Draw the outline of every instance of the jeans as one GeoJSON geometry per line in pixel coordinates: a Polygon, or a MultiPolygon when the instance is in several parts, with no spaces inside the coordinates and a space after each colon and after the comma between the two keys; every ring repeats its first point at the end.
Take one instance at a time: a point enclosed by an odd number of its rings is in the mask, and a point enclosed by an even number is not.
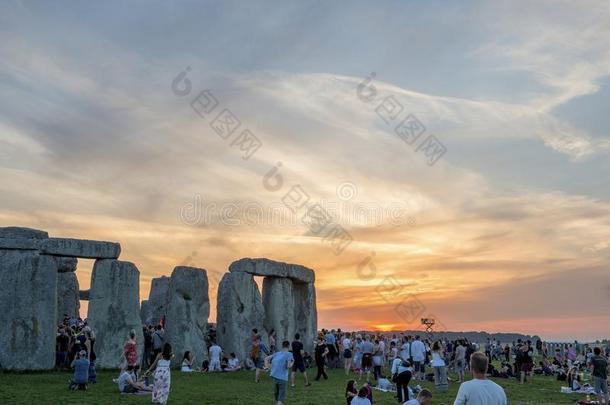
{"type": "Polygon", "coordinates": [[[279,401],[284,402],[286,394],[287,381],[285,380],[281,380],[274,377],[273,376],[274,386],[274,395],[275,401],[279,401]]]}
{"type": "Polygon", "coordinates": [[[448,388],[447,370],[447,366],[439,366],[437,367],[433,367],[433,371],[435,387],[438,392],[446,392],[448,388]]]}
{"type": "Polygon", "coordinates": [[[90,362],[89,369],[89,374],[88,381],[91,383],[96,383],[96,378],[95,361],[91,360],[90,362]]]}

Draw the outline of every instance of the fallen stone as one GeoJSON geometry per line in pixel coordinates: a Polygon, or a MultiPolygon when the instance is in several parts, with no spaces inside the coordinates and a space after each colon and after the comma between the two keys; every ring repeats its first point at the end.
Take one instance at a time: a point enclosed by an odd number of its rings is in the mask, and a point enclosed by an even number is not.
{"type": "Polygon", "coordinates": [[[30,228],[22,227],[0,227],[0,238],[17,239],[44,239],[48,238],[48,233],[44,231],[30,228]]]}
{"type": "Polygon", "coordinates": [[[264,258],[244,258],[232,263],[229,267],[229,272],[243,272],[259,276],[264,276],[290,278],[298,282],[309,283],[313,283],[315,280],[315,275],[314,271],[303,266],[294,264],[289,264],[275,261],[264,258]]]}
{"type": "Polygon", "coordinates": [[[73,317],[78,317],[80,309],[79,292],[79,285],[76,273],[72,272],[57,272],[57,319],[56,323],[60,324],[64,318],[64,316],[73,317]]]}
{"type": "Polygon", "coordinates": [[[57,270],[59,273],[70,272],[75,272],[77,268],[78,261],[77,258],[69,257],[55,257],[55,259],[57,263],[57,270]]]}
{"type": "Polygon", "coordinates": [[[122,361],[123,346],[132,328],[136,333],[136,338],[138,345],[138,355],[141,356],[143,352],[143,336],[139,300],[139,271],[133,263],[109,259],[97,259],[93,268],[88,311],[88,323],[97,336],[95,346],[97,358],[96,365],[100,368],[118,368],[122,361]]]}
{"type": "MultiPolygon", "coordinates": [[[[180,266],[175,268],[172,274],[169,286],[168,301],[165,329],[165,341],[170,343],[175,353],[182,354],[190,350],[198,364],[208,358],[206,347],[207,325],[210,309],[208,290],[208,283],[206,270],[198,268],[180,266]]],[[[181,355],[176,355],[172,362],[173,366],[179,366],[182,361],[181,355]]]]}
{"type": "Polygon", "coordinates": [[[257,328],[264,342],[267,342],[267,335],[264,327],[265,311],[263,307],[261,295],[252,274],[244,272],[232,272],[224,275],[219,285],[217,296],[217,341],[226,353],[234,352],[242,362],[248,357],[252,346],[251,334],[252,328],[257,328]]]}
{"type": "Polygon", "coordinates": [[[57,310],[57,275],[56,262],[51,257],[32,252],[9,250],[0,250],[0,329],[0,368],[7,370],[38,370],[53,369],[55,361],[56,312],[57,310]]]}
{"type": "Polygon", "coordinates": [[[97,241],[77,239],[61,238],[48,238],[40,242],[40,251],[45,254],[72,257],[88,258],[93,259],[115,259],[119,257],[121,250],[120,244],[112,242],[97,241]]]}

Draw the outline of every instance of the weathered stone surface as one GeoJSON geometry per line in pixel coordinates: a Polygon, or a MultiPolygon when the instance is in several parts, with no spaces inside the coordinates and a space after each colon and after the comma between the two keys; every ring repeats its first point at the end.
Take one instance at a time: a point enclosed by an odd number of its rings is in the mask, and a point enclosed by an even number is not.
{"type": "Polygon", "coordinates": [[[121,250],[120,244],[112,242],[97,241],[65,238],[49,238],[41,241],[40,246],[41,253],[52,255],[97,259],[115,259],[119,257],[121,250]]]}
{"type": "Polygon", "coordinates": [[[78,261],[77,258],[71,257],[55,257],[55,259],[57,263],[57,271],[61,273],[66,272],[75,272],[77,268],[78,261]]]}
{"type": "Polygon", "coordinates": [[[267,337],[264,326],[265,313],[260,292],[252,275],[245,272],[232,272],[224,275],[219,285],[217,296],[217,337],[218,343],[226,353],[235,352],[238,358],[243,361],[248,357],[251,347],[251,330],[256,327],[266,343],[267,337]]]}
{"type": "Polygon", "coordinates": [[[0,368],[12,370],[32,370],[53,369],[55,360],[56,313],[57,307],[57,275],[56,262],[50,257],[33,252],[10,250],[0,250],[0,329],[0,368]]]}
{"type": "Polygon", "coordinates": [[[57,324],[61,323],[65,315],[72,317],[78,317],[80,308],[79,293],[79,285],[76,273],[72,272],[57,272],[57,324]]]}
{"type": "Polygon", "coordinates": [[[145,324],[155,325],[159,324],[162,318],[166,315],[168,302],[169,297],[168,297],[170,282],[170,277],[164,276],[157,278],[152,278],[151,287],[145,310],[145,315],[147,317],[142,319],[145,324]]]}
{"type": "Polygon", "coordinates": [[[289,264],[275,261],[264,258],[244,258],[232,263],[229,267],[229,272],[244,272],[259,276],[268,276],[275,277],[290,278],[298,282],[309,283],[313,283],[315,280],[315,275],[314,271],[303,266],[295,264],[289,264]]]}
{"type": "Polygon", "coordinates": [[[294,305],[296,325],[296,332],[300,333],[305,350],[311,352],[315,344],[317,332],[317,316],[316,293],[314,283],[296,283],[293,285],[294,297],[294,305]]]}
{"type": "Polygon", "coordinates": [[[129,262],[107,259],[96,260],[93,270],[88,311],[88,323],[97,336],[95,345],[97,357],[96,363],[99,368],[118,368],[121,362],[124,343],[131,329],[135,330],[138,344],[138,355],[141,356],[143,352],[143,342],[142,325],[139,310],[139,272],[135,265],[129,262]]]}
{"type": "Polygon", "coordinates": [[[263,281],[263,287],[262,291],[263,305],[265,312],[265,320],[264,324],[267,331],[275,330],[277,336],[276,341],[279,342],[286,340],[292,341],[296,330],[296,326],[293,283],[289,278],[265,277],[263,281]]]}
{"type": "Polygon", "coordinates": [[[0,249],[5,249],[28,250],[38,250],[40,245],[40,239],[15,238],[4,238],[0,237],[0,249]]]}
{"type": "Polygon", "coordinates": [[[90,290],[80,290],[79,293],[79,298],[80,300],[89,301],[89,296],[90,290]]]}
{"type": "Polygon", "coordinates": [[[191,351],[198,363],[208,358],[205,342],[205,338],[207,334],[207,324],[210,308],[208,292],[208,281],[205,269],[179,266],[175,268],[172,274],[169,286],[165,333],[165,340],[172,345],[174,352],[178,354],[171,363],[177,367],[182,361],[182,354],[186,351],[191,351]]]}
{"type": "Polygon", "coordinates": [[[152,314],[150,302],[147,300],[142,300],[140,304],[140,316],[143,325],[148,325],[152,324],[151,320],[152,318],[152,314]]]}
{"type": "Polygon", "coordinates": [[[48,233],[44,231],[30,228],[22,227],[0,227],[0,238],[17,239],[44,239],[48,238],[48,233]]]}

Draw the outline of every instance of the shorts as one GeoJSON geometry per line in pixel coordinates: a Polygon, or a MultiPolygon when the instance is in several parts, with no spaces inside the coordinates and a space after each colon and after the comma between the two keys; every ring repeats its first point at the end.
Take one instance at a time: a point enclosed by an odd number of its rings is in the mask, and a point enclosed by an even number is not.
{"type": "Polygon", "coordinates": [[[306,372],[305,371],[305,365],[302,359],[301,361],[295,361],[292,367],[292,371],[295,372],[298,370],[299,371],[302,373],[306,372]]]}
{"type": "Polygon", "coordinates": [[[608,388],[607,379],[605,379],[601,377],[593,376],[593,384],[595,392],[599,395],[603,393],[607,395],[608,393],[608,388]]]}
{"type": "Polygon", "coordinates": [[[533,367],[533,363],[523,363],[521,366],[521,371],[526,373],[531,372],[533,367]]]}
{"type": "Polygon", "coordinates": [[[263,369],[264,367],[264,360],[262,357],[258,357],[252,359],[254,366],[254,368],[259,369],[263,369]]]}
{"type": "Polygon", "coordinates": [[[370,369],[372,366],[372,354],[368,353],[364,353],[362,359],[362,368],[365,369],[370,369]]]}
{"type": "Polygon", "coordinates": [[[274,386],[274,395],[275,401],[279,401],[283,402],[285,401],[286,393],[287,381],[285,380],[281,380],[274,377],[273,376],[274,386]]]}
{"type": "Polygon", "coordinates": [[[463,372],[465,369],[465,360],[463,359],[458,359],[457,361],[456,359],[455,366],[456,372],[463,372]]]}
{"type": "Polygon", "coordinates": [[[343,353],[343,357],[346,359],[352,358],[352,353],[350,349],[345,349],[343,353]]]}

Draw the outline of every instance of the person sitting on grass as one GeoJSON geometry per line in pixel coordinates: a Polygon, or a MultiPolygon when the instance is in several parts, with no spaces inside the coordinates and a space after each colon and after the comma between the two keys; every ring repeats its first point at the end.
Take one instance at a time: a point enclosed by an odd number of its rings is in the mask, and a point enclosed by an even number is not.
{"type": "Polygon", "coordinates": [[[366,388],[368,387],[363,386],[358,392],[358,395],[351,400],[350,405],[372,405],[371,401],[370,400],[367,396],[370,394],[370,390],[366,388]]]}
{"type": "Polygon", "coordinates": [[[355,380],[351,379],[347,383],[345,394],[347,405],[351,404],[352,399],[358,396],[358,391],[357,384],[355,380]]]}
{"type": "Polygon", "coordinates": [[[228,363],[227,371],[236,371],[241,369],[240,361],[239,360],[236,356],[236,354],[232,352],[229,356],[228,363]]]}
{"type": "Polygon", "coordinates": [[[416,398],[405,402],[404,403],[403,405],[430,405],[431,403],[432,398],[432,394],[429,390],[425,389],[422,389],[418,394],[416,398]]]}
{"type": "Polygon", "coordinates": [[[285,399],[289,373],[290,368],[292,368],[294,361],[293,354],[289,351],[290,345],[290,341],[282,341],[282,350],[266,357],[264,361],[265,369],[268,369],[270,364],[271,369],[270,376],[272,377],[274,384],[274,398],[277,405],[283,405],[285,399]]]}
{"type": "Polygon", "coordinates": [[[87,353],[85,350],[81,350],[78,354],[76,359],[73,361],[71,366],[74,368],[74,374],[73,378],[70,383],[69,389],[74,390],[86,390],[89,377],[89,361],[87,358],[87,353]]]}
{"type": "Polygon", "coordinates": [[[184,354],[183,359],[181,366],[181,372],[188,372],[186,373],[197,371],[193,369],[194,357],[190,351],[186,351],[184,354]]]}
{"type": "Polygon", "coordinates": [[[152,387],[147,386],[143,383],[137,381],[135,371],[135,365],[129,365],[121,374],[118,379],[118,385],[120,393],[132,394],[142,392],[152,392],[152,387]]]}
{"type": "Polygon", "coordinates": [[[505,393],[501,386],[486,378],[486,374],[488,363],[488,359],[483,352],[477,352],[472,354],[470,361],[470,370],[473,376],[472,380],[461,383],[455,400],[453,405],[507,405],[507,398],[505,393]]]}

